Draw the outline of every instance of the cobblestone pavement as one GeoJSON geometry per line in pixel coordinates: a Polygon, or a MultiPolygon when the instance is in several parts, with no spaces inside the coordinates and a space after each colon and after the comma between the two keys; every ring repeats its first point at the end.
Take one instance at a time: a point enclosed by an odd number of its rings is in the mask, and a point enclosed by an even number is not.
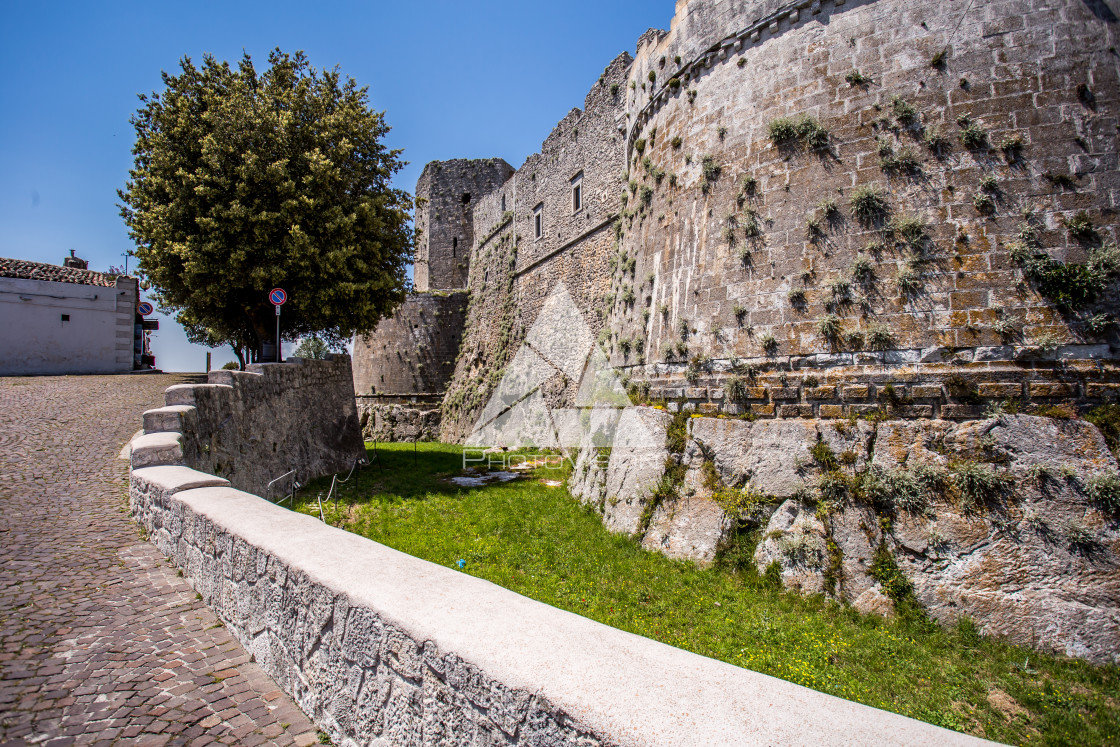
{"type": "Polygon", "coordinates": [[[121,448],[140,426],[142,410],[161,405],[165,387],[191,379],[182,375],[14,378],[0,378],[0,745],[98,745],[311,744],[317,740],[314,726],[259,668],[155,547],[143,541],[127,514],[127,462],[117,458],[121,448]]]}

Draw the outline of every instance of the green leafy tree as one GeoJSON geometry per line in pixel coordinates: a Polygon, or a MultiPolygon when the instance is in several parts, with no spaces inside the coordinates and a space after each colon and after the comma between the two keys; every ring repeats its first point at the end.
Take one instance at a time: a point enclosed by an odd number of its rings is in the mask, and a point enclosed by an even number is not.
{"type": "Polygon", "coordinates": [[[412,236],[409,218],[411,196],[389,185],[393,174],[403,167],[399,150],[388,150],[381,141],[389,130],[383,114],[369,110],[366,89],[334,70],[313,69],[301,51],[292,56],[275,49],[269,56],[269,68],[259,76],[247,54],[235,68],[207,54],[200,69],[184,56],[178,76],[163,72],[164,91],[140,96],[142,106],[130,120],[135,129],[134,164],[124,189],[119,191],[121,213],[135,242],[140,271],[162,308],[176,312],[190,340],[211,346],[229,342],[244,364],[243,350],[258,351],[275,337],[275,314],[266,292],[280,286],[290,295],[282,316],[282,336],[289,340],[314,334],[335,349],[356,333],[369,332],[404,299],[412,236]]]}
{"type": "Polygon", "coordinates": [[[330,346],[324,341],[316,336],[310,336],[302,339],[292,355],[295,357],[320,360],[325,359],[328,354],[332,353],[330,346]]]}

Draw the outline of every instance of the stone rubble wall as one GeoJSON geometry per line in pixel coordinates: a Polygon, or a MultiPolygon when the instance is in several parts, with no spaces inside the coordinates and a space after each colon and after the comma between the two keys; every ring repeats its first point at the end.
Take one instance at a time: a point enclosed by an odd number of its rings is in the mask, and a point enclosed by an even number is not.
{"type": "MultiPolygon", "coordinates": [[[[580,500],[599,507],[608,529],[638,536],[646,548],[709,564],[735,531],[753,527],[760,537],[754,558],[760,572],[777,562],[785,586],[807,593],[824,593],[869,612],[893,614],[893,605],[870,572],[876,551],[884,545],[913,587],[916,600],[938,621],[953,625],[962,615],[973,618],[984,633],[1099,663],[1120,663],[1120,516],[1090,499],[1085,486],[1095,477],[1118,474],[1118,464],[1097,427],[1085,421],[1008,414],[995,418],[957,422],[930,419],[873,421],[786,419],[748,421],[728,418],[688,417],[688,445],[679,457],[687,470],[675,498],[665,501],[649,514],[651,495],[672,455],[664,448],[613,448],[605,465],[592,448],[581,450],[569,486],[580,500]],[[946,469],[970,461],[1008,476],[1011,484],[989,505],[967,508],[946,492],[921,511],[887,510],[849,498],[822,515],[814,503],[816,487],[825,469],[811,455],[819,441],[840,461],[842,474],[932,464],[946,469]],[[748,488],[764,497],[747,516],[728,516],[704,478],[704,461],[711,459],[723,487],[748,488]]],[[[654,437],[664,437],[672,416],[653,408],[635,408],[654,437]]]]}
{"type": "Polygon", "coordinates": [[[230,488],[226,480],[180,466],[134,468],[129,479],[132,511],[155,545],[171,559],[262,667],[333,740],[342,747],[416,745],[604,746],[796,744],[842,741],[854,744],[984,744],[981,740],[841,699],[636,636],[526,598],[469,575],[423,561],[230,488]]]}
{"type": "Polygon", "coordinates": [[[295,479],[304,484],[315,477],[350,470],[365,454],[354,396],[350,358],[345,355],[333,355],[327,360],[292,359],[284,363],[252,364],[244,371],[211,371],[206,384],[171,386],[165,394],[166,406],[144,413],[144,434],[133,441],[131,461],[133,468],[165,464],[179,464],[227,479],[235,488],[265,496],[269,482],[294,469],[295,479]]]}
{"type": "Polygon", "coordinates": [[[441,413],[438,400],[424,403],[394,402],[383,401],[379,398],[367,398],[359,397],[357,406],[362,434],[365,439],[377,442],[394,442],[435,441],[439,440],[441,413]]]}

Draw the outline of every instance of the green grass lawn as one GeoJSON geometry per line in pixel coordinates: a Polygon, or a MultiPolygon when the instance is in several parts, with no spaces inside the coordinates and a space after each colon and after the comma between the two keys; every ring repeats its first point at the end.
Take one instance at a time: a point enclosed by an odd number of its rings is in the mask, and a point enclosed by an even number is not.
{"type": "MultiPolygon", "coordinates": [[[[412,555],[455,569],[491,581],[537,600],[649,638],[856,701],[990,739],[1025,744],[1105,744],[1120,741],[1120,666],[1095,667],[1077,660],[1054,657],[979,636],[971,623],[947,631],[922,619],[889,621],[861,615],[842,605],[783,591],[745,562],[751,544],[708,569],[641,549],[632,538],[608,534],[595,511],[578,503],[562,488],[544,486],[540,478],[557,478],[557,471],[539,473],[510,483],[465,490],[445,481],[462,470],[461,446],[427,443],[418,445],[378,445],[381,470],[375,463],[338,488],[339,502],[326,508],[327,521],[412,555]]],[[[315,496],[329,488],[330,479],[317,481],[303,491],[295,509],[318,516],[315,496]]]]}

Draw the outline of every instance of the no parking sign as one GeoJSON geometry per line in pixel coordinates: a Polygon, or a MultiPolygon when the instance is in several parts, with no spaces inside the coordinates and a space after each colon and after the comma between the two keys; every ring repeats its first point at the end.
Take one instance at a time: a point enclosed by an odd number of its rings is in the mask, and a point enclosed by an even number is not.
{"type": "Polygon", "coordinates": [[[154,306],[149,302],[143,301],[138,304],[137,308],[137,312],[142,316],[146,316],[152,314],[154,310],[154,306]]]}
{"type": "Polygon", "coordinates": [[[287,293],[281,288],[273,288],[268,295],[269,301],[275,306],[276,320],[276,361],[280,363],[281,357],[280,322],[281,306],[287,301],[287,293]]]}

